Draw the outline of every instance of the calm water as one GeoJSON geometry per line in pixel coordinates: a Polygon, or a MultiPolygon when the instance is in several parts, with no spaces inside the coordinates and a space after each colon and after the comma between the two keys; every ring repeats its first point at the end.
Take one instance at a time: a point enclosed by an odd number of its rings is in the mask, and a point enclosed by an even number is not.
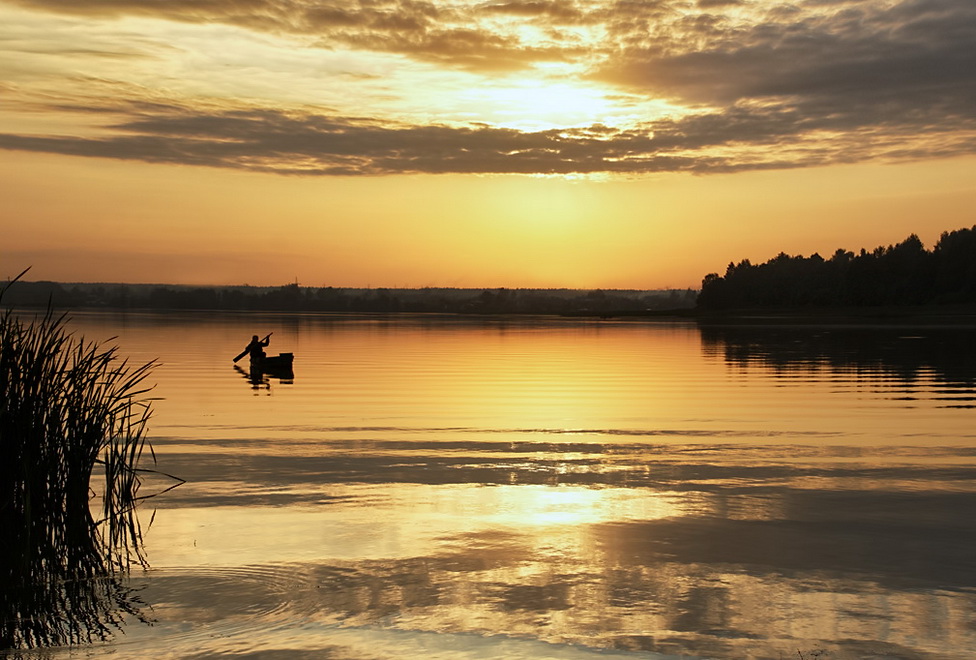
{"type": "Polygon", "coordinates": [[[974,330],[851,328],[709,328],[669,323],[232,315],[75,314],[73,327],[93,340],[118,335],[122,352],[137,362],[160,356],[151,437],[161,468],[188,483],[149,502],[143,513],[150,570],[131,577],[153,626],[132,622],[108,644],[42,653],[43,657],[385,659],[694,657],[735,658],[972,658],[976,643],[976,337],[974,330]],[[253,383],[230,363],[252,334],[274,332],[269,350],[296,354],[294,380],[253,383]]]}

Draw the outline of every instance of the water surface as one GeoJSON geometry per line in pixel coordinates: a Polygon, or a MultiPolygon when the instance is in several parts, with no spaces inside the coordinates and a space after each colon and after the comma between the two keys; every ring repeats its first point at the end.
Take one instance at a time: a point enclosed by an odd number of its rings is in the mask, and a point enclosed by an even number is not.
{"type": "Polygon", "coordinates": [[[130,579],[155,624],[132,623],[109,643],[71,650],[72,656],[207,658],[613,658],[617,657],[810,658],[969,658],[976,645],[976,521],[976,384],[976,333],[967,329],[850,327],[705,327],[691,324],[540,319],[77,313],[73,326],[90,338],[117,336],[123,352],[137,362],[160,357],[151,437],[161,468],[188,483],[148,502],[143,512],[150,569],[130,579]],[[294,378],[256,382],[230,362],[252,335],[274,331],[269,352],[295,352],[294,378]]]}

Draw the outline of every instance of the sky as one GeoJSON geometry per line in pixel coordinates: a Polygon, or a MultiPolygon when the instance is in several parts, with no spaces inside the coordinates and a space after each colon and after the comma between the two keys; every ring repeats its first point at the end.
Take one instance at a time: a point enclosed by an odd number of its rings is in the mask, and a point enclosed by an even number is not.
{"type": "Polygon", "coordinates": [[[915,232],[930,248],[942,232],[976,225],[976,3],[968,0],[452,0],[0,0],[0,279],[31,267],[29,280],[386,287],[694,288],[708,272],[723,272],[729,262],[893,244],[915,232]]]}

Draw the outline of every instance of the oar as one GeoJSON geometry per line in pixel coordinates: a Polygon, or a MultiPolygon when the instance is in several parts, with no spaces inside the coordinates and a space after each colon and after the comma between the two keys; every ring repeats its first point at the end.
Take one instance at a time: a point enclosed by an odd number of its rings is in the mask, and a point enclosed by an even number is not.
{"type": "MultiPolygon", "coordinates": [[[[240,354],[233,359],[233,362],[237,362],[241,359],[246,355],[247,355],[249,351],[249,347],[244,349],[240,354]]],[[[263,342],[269,338],[274,333],[271,332],[260,341],[263,342]]]]}

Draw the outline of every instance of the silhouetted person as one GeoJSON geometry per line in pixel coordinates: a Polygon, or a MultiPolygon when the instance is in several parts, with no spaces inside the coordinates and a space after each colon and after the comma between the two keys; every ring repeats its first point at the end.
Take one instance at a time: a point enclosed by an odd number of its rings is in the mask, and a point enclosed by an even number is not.
{"type": "Polygon", "coordinates": [[[270,342],[270,334],[262,340],[259,340],[258,335],[253,335],[251,342],[248,345],[246,349],[250,357],[251,362],[258,363],[265,357],[264,347],[268,346],[270,342]]]}

